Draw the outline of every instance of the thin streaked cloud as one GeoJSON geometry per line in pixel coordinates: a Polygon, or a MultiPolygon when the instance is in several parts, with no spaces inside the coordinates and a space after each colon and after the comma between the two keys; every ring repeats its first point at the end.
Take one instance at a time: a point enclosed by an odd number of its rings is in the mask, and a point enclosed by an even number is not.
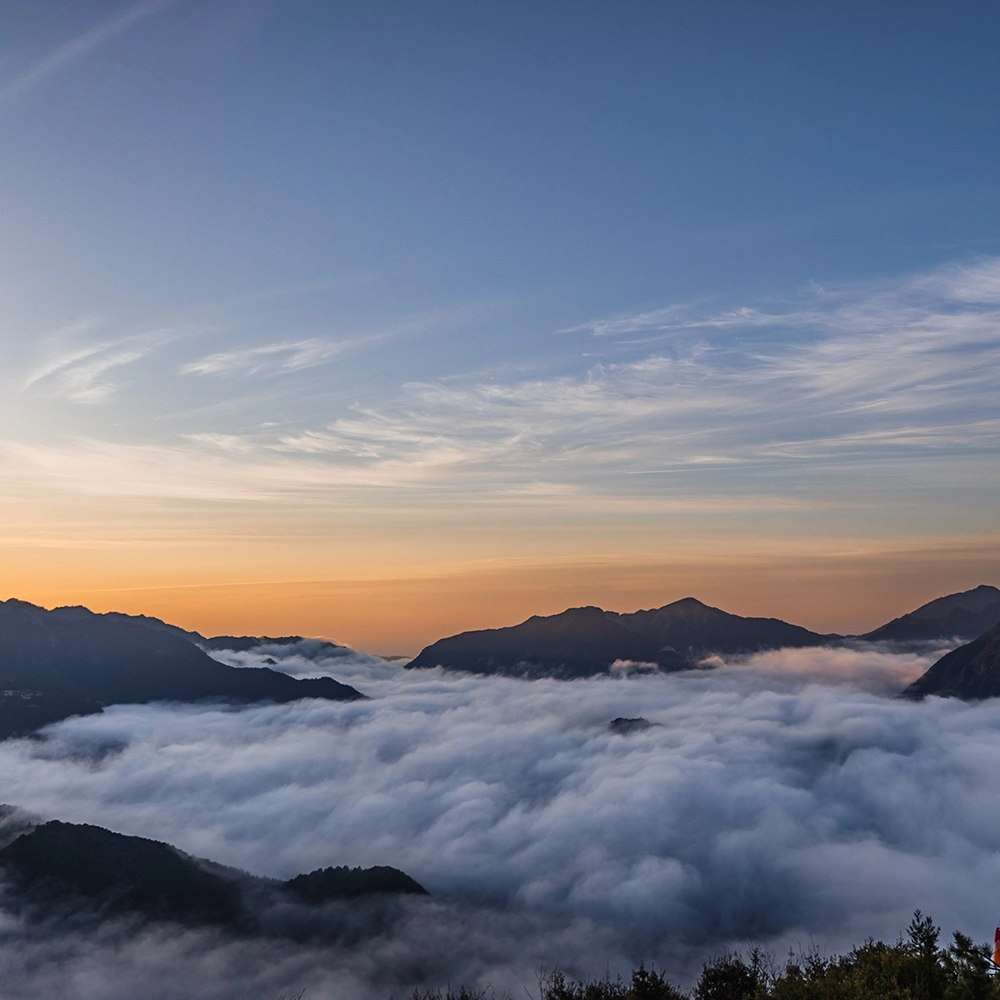
{"type": "MultiPolygon", "coordinates": [[[[969,482],[983,474],[975,462],[1000,447],[1000,294],[1000,260],[992,259],[881,284],[808,291],[808,309],[799,300],[705,315],[714,332],[692,315],[688,324],[699,331],[636,359],[598,363],[582,373],[540,378],[453,379],[404,385],[384,404],[347,407],[325,419],[273,423],[246,421],[251,430],[208,426],[147,444],[75,441],[70,447],[52,442],[19,453],[21,460],[57,482],[93,481],[92,489],[171,495],[270,496],[357,489],[442,490],[453,496],[501,495],[526,503],[544,495],[582,504],[647,492],[653,475],[673,495],[742,495],[761,492],[753,477],[765,475],[775,482],[770,492],[820,490],[810,477],[837,466],[850,467],[856,483],[868,477],[887,487],[895,464],[902,483],[915,463],[947,463],[950,469],[968,468],[969,482]]],[[[332,360],[346,343],[314,339],[216,353],[184,367],[189,374],[213,375],[302,370],[332,360]]],[[[114,371],[132,361],[139,348],[123,345],[71,351],[39,368],[32,384],[52,383],[65,397],[93,401],[108,393],[114,371]]]]}
{"type": "MultiPolygon", "coordinates": [[[[813,295],[813,306],[768,313],[747,308],[705,319],[723,332],[628,362],[595,365],[581,376],[469,384],[437,383],[409,385],[392,406],[359,409],[319,428],[285,435],[270,447],[313,455],[324,453],[370,464],[465,466],[504,479],[548,464],[570,478],[614,470],[631,472],[644,465],[745,464],[780,458],[801,463],[838,456],[875,459],[892,454],[947,452],[950,457],[1000,444],[1000,406],[994,389],[1000,382],[1000,305],[990,305],[1000,273],[1000,262],[993,260],[902,280],[896,287],[840,289],[836,296],[813,295]],[[774,336],[750,338],[746,346],[723,327],[741,323],[774,336]],[[788,325],[809,326],[808,335],[788,337],[788,325]]],[[[687,325],[704,327],[696,317],[687,325]]]]}
{"type": "Polygon", "coordinates": [[[680,493],[676,495],[598,495],[584,487],[553,481],[514,483],[442,483],[440,474],[466,455],[428,453],[421,461],[385,462],[369,466],[311,460],[302,461],[252,447],[231,448],[228,442],[199,440],[176,446],[115,444],[78,437],[57,445],[0,443],[0,474],[14,496],[44,484],[46,488],[86,497],[150,499],[176,501],[253,503],[273,507],[320,506],[371,513],[378,509],[378,497],[404,488],[414,500],[422,495],[433,500],[429,510],[444,515],[449,509],[508,508],[513,503],[537,508],[594,509],[625,514],[700,513],[735,513],[824,509],[830,506],[830,500],[804,497],[788,497],[760,492],[733,496],[680,493]]]}
{"type": "Polygon", "coordinates": [[[1000,257],[988,256],[964,264],[950,264],[899,279],[835,285],[812,282],[796,296],[714,310],[704,301],[673,304],[659,308],[595,319],[560,332],[589,332],[601,338],[639,334],[673,334],[699,330],[768,329],[790,331],[858,334],[909,327],[945,330],[954,326],[969,331],[979,326],[985,331],[994,329],[1000,304],[1000,257]]]}
{"type": "Polygon", "coordinates": [[[25,389],[42,381],[50,388],[50,395],[79,403],[100,403],[113,396],[120,386],[120,381],[110,374],[142,358],[145,352],[136,349],[116,350],[110,345],[98,345],[91,349],[74,352],[53,363],[50,370],[41,374],[33,373],[24,383],[25,389]]]}
{"type": "Polygon", "coordinates": [[[89,339],[102,330],[103,322],[95,319],[83,321],[60,329],[43,338],[42,359],[29,369],[20,382],[21,392],[31,390],[46,396],[84,404],[104,403],[114,397],[125,382],[121,370],[145,358],[165,344],[189,334],[190,330],[166,329],[125,336],[89,339]]]}
{"type": "Polygon", "coordinates": [[[336,341],[314,338],[269,344],[248,348],[240,348],[214,353],[180,366],[180,373],[186,375],[212,375],[217,376],[292,373],[332,362],[349,350],[378,338],[369,337],[336,341]]]}
{"type": "Polygon", "coordinates": [[[90,28],[53,49],[19,75],[0,86],[0,104],[9,103],[23,96],[48,78],[62,71],[107,43],[126,33],[139,23],[167,8],[175,5],[180,0],[146,0],[96,24],[90,28]]]}

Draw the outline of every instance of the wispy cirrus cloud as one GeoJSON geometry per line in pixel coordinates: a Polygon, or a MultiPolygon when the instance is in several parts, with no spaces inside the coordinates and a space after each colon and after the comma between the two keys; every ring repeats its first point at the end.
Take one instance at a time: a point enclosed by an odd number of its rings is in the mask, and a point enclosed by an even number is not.
{"type": "MultiPolygon", "coordinates": [[[[800,301],[705,314],[669,309],[616,321],[620,330],[663,329],[698,332],[696,338],[679,338],[639,360],[595,365],[582,375],[517,381],[410,385],[394,406],[356,411],[321,428],[284,437],[276,446],[313,454],[325,450],[372,462],[444,455],[467,465],[494,464],[496,474],[542,465],[574,474],[638,471],[649,464],[676,465],[841,458],[850,460],[946,452],[951,456],[995,447],[1000,441],[1000,404],[995,389],[1000,380],[1000,259],[992,258],[964,267],[951,267],[888,284],[845,287],[831,293],[813,289],[800,301]]],[[[607,334],[609,323],[593,323],[594,333],[607,334]]]]}
{"type": "Polygon", "coordinates": [[[180,373],[187,375],[251,375],[261,373],[279,374],[296,372],[332,362],[348,351],[378,338],[364,337],[337,341],[315,338],[269,344],[247,348],[238,348],[211,354],[181,366],[180,373]]]}
{"type": "Polygon", "coordinates": [[[54,359],[29,374],[22,384],[25,389],[43,382],[47,384],[51,394],[77,403],[98,403],[107,399],[116,392],[120,384],[111,373],[140,359],[145,352],[135,349],[121,349],[113,344],[98,344],[76,350],[54,359]]]}
{"type": "Polygon", "coordinates": [[[71,39],[56,47],[15,78],[0,86],[0,104],[9,103],[19,98],[47,79],[116,38],[126,33],[139,23],[164,9],[175,5],[180,0],[145,0],[126,9],[118,14],[103,20],[71,39]]]}
{"type": "MultiPolygon", "coordinates": [[[[107,465],[101,489],[136,478],[139,493],[218,490],[258,496],[362,487],[445,490],[456,495],[505,496],[527,503],[544,495],[583,505],[599,497],[608,503],[656,490],[664,496],[768,496],[774,502],[827,495],[819,480],[833,468],[851,468],[854,487],[868,480],[886,489],[912,480],[912,472],[946,462],[963,483],[986,482],[1000,446],[1000,259],[993,258],[885,283],[846,286],[833,293],[814,289],[767,307],[703,313],[713,332],[692,313],[685,321],[694,334],[676,336],[636,359],[600,362],[581,373],[539,378],[454,379],[407,384],[385,404],[354,406],[324,421],[258,425],[251,432],[209,427],[168,444],[120,445],[76,442],[74,452],[91,456],[79,474],[107,465]]],[[[320,341],[297,341],[209,356],[198,373],[293,370],[323,361],[342,346],[320,341]]],[[[110,351],[46,369],[45,379],[64,379],[63,390],[100,393],[101,365],[120,358],[110,351]]],[[[53,444],[30,459],[60,477],[72,465],[53,444]]]]}
{"type": "Polygon", "coordinates": [[[965,263],[955,263],[897,279],[829,285],[812,282],[797,295],[755,304],[713,310],[702,300],[595,319],[560,332],[587,332],[603,337],[658,333],[671,334],[690,330],[777,329],[849,334],[894,329],[906,324],[942,328],[954,321],[966,329],[979,316],[988,324],[1000,303],[1000,257],[989,256],[965,263]]]}
{"type": "Polygon", "coordinates": [[[92,339],[101,331],[103,320],[87,319],[56,331],[43,339],[44,359],[31,368],[20,382],[20,391],[32,389],[54,398],[61,398],[75,403],[94,404],[105,402],[115,395],[122,385],[121,369],[141,360],[166,343],[188,332],[174,329],[157,330],[133,335],[92,339]]]}

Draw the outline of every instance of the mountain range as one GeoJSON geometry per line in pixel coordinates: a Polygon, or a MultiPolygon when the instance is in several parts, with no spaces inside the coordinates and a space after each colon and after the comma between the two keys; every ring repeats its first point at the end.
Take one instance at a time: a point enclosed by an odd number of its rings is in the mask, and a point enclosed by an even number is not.
{"type": "MultiPolygon", "coordinates": [[[[329,676],[299,680],[267,667],[233,667],[210,656],[223,651],[260,653],[260,658],[298,654],[314,660],[325,671],[352,650],[327,641],[296,636],[203,636],[151,617],[116,613],[96,614],[80,606],[49,610],[12,598],[0,603],[0,739],[33,733],[44,725],[72,716],[100,713],[107,704],[216,699],[243,704],[265,701],[282,703],[305,698],[352,701],[365,695],[329,676]]],[[[689,669],[712,654],[735,655],[776,648],[872,643],[895,649],[936,641],[973,640],[1000,622],[1000,589],[983,586],[937,599],[862,636],[822,634],[773,618],[741,617],[688,597],[656,609],[621,614],[594,607],[573,608],[552,616],[534,616],[516,626],[466,632],[436,641],[407,664],[410,669],[434,667],[484,674],[571,679],[616,670],[656,669],[666,671],[689,669]]],[[[974,683],[964,673],[955,690],[968,683],[977,691],[985,689],[982,677],[974,683]]]]}
{"type": "Polygon", "coordinates": [[[643,666],[667,671],[691,668],[711,654],[734,655],[784,647],[824,646],[876,642],[894,647],[958,638],[973,638],[1000,621],[1000,589],[986,585],[938,599],[861,636],[822,634],[773,618],[741,617],[688,597],[657,609],[621,614],[594,607],[574,608],[552,616],[534,616],[516,626],[465,632],[439,640],[424,649],[408,664],[409,668],[440,667],[474,673],[570,679],[603,673],[615,668],[632,669],[643,666]]]}
{"type": "Polygon", "coordinates": [[[547,676],[568,679],[603,673],[617,665],[625,669],[645,666],[668,670],[687,669],[709,653],[738,653],[785,646],[824,645],[834,638],[771,618],[743,618],[706,605],[693,598],[686,598],[658,609],[621,614],[594,607],[574,608],[552,616],[533,616],[518,626],[467,632],[439,640],[426,648],[407,665],[411,668],[438,666],[480,674],[503,674],[526,677],[547,676]]]}
{"type": "Polygon", "coordinates": [[[0,850],[0,865],[6,888],[4,905],[41,918],[57,912],[89,912],[101,918],[129,916],[191,924],[213,924],[244,933],[320,932],[329,921],[315,909],[337,901],[354,901],[371,896],[428,895],[425,889],[402,871],[384,866],[369,868],[327,867],[283,881],[251,875],[243,871],[193,857],[168,844],[139,837],[126,836],[97,826],[50,821],[23,832],[0,850]]]}
{"type": "Polygon", "coordinates": [[[96,614],[82,607],[64,607],[49,611],[20,600],[0,601],[0,738],[34,731],[41,726],[73,715],[94,714],[113,703],[140,703],[163,700],[189,702],[213,698],[247,704],[266,700],[281,703],[306,698],[352,700],[364,697],[359,691],[332,678],[298,679],[268,668],[236,668],[220,663],[205,652],[213,642],[154,619],[117,614],[96,614]]]}

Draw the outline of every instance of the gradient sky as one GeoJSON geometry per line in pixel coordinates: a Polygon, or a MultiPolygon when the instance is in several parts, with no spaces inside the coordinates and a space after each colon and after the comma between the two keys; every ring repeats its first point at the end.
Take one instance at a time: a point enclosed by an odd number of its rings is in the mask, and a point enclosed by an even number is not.
{"type": "Polygon", "coordinates": [[[442,634],[594,602],[623,612],[692,594],[736,612],[778,615],[818,629],[862,630],[949,590],[1000,582],[1000,102],[1000,8],[993,4],[457,2],[351,3],[251,0],[0,3],[0,586],[5,596],[156,614],[204,631],[324,634],[378,652],[411,652],[442,634]]]}

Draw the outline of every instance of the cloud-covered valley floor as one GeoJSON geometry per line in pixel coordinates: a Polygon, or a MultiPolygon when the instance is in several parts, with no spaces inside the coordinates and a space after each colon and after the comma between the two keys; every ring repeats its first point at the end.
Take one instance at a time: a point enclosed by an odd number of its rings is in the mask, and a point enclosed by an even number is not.
{"type": "MultiPolygon", "coordinates": [[[[362,656],[338,658],[335,674],[372,696],[365,702],[303,702],[238,710],[217,706],[121,706],[49,727],[45,739],[0,743],[0,798],[39,815],[167,841],[192,854],[281,879],[326,865],[393,865],[429,888],[434,899],[402,901],[395,930],[343,948],[224,940],[206,932],[110,925],[99,932],[24,926],[7,916],[0,925],[0,977],[12,997],[270,997],[305,989],[309,997],[386,997],[415,985],[492,984],[522,996],[542,963],[580,975],[625,972],[640,960],[665,965],[682,983],[706,956],[754,939],[782,956],[789,946],[833,951],[872,936],[894,939],[918,906],[944,925],[985,939],[1000,914],[1000,798],[994,793],[1000,750],[1000,701],[971,704],[933,698],[918,704],[892,697],[936,657],[842,649],[779,651],[705,671],[561,682],[483,678],[404,669],[362,656]],[[654,726],[622,736],[607,729],[610,719],[638,715],[654,726]]],[[[294,674],[310,673],[317,665],[299,655],[280,665],[294,674]]]]}

